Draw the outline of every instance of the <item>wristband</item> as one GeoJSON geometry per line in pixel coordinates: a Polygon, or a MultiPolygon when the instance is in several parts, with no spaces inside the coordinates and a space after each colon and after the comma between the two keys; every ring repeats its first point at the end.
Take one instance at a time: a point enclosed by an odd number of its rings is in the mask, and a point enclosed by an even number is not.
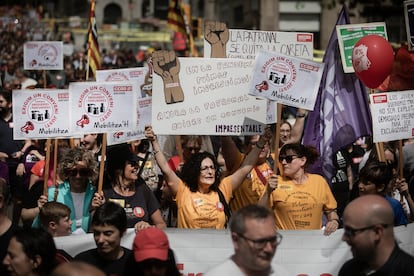
{"type": "Polygon", "coordinates": [[[306,117],[306,113],[302,113],[304,114],[296,114],[296,118],[302,118],[306,117]]]}

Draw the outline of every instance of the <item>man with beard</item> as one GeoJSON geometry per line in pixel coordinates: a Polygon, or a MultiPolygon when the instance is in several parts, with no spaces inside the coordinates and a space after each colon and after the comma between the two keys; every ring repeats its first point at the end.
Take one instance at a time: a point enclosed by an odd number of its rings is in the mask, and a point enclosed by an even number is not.
{"type": "Polygon", "coordinates": [[[280,276],[289,275],[287,270],[280,265],[272,264],[272,260],[276,252],[277,247],[280,243],[282,239],[281,234],[277,233],[275,229],[275,222],[274,217],[271,211],[265,207],[257,205],[249,205],[240,209],[232,215],[230,222],[231,237],[235,251],[235,254],[225,261],[214,268],[207,272],[204,276],[229,275],[259,276],[278,275],[280,276]]]}
{"type": "Polygon", "coordinates": [[[394,235],[394,213],[388,201],[381,196],[377,195],[366,195],[356,199],[349,203],[345,209],[343,218],[344,226],[344,231],[342,239],[350,246],[354,258],[346,262],[339,271],[339,276],[352,275],[370,275],[405,276],[412,275],[414,270],[414,257],[401,250],[397,244],[394,235]]]}
{"type": "Polygon", "coordinates": [[[20,218],[21,204],[23,196],[27,188],[23,187],[24,164],[22,158],[26,149],[30,144],[29,140],[26,144],[23,141],[13,140],[13,129],[12,106],[12,97],[11,92],[4,90],[0,90],[0,177],[3,177],[8,183],[10,187],[13,200],[13,222],[17,224],[20,218]]]}
{"type": "Polygon", "coordinates": [[[121,239],[126,232],[127,228],[127,220],[125,210],[119,204],[109,201],[108,201],[96,209],[91,222],[91,228],[97,248],[92,249],[82,252],[75,256],[75,260],[85,262],[95,266],[103,271],[108,275],[115,276],[125,275],[125,265],[131,254],[131,250],[128,249],[121,246],[121,239]]]}

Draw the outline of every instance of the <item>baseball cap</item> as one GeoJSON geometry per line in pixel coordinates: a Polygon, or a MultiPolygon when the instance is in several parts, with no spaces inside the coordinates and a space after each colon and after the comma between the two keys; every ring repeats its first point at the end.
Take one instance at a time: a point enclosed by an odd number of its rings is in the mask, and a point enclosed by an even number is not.
{"type": "Polygon", "coordinates": [[[133,251],[136,262],[140,262],[149,259],[155,259],[165,261],[168,259],[168,255],[169,243],[168,238],[165,232],[155,227],[151,227],[142,230],[137,233],[134,239],[133,246],[133,251]]]}

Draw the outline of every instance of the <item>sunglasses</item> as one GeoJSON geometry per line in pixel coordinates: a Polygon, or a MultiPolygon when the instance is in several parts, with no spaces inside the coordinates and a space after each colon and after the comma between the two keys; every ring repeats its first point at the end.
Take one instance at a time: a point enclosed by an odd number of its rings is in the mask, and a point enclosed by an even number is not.
{"type": "Polygon", "coordinates": [[[66,169],[65,171],[66,175],[74,177],[78,175],[82,177],[87,177],[91,175],[91,170],[88,168],[74,168],[72,169],[66,169]]]}
{"type": "Polygon", "coordinates": [[[279,156],[279,158],[278,158],[280,163],[284,162],[282,161],[285,160],[286,160],[287,163],[291,163],[294,159],[299,158],[298,155],[288,155],[284,156],[279,156]]]}
{"type": "Polygon", "coordinates": [[[193,151],[197,153],[202,149],[200,147],[184,147],[184,149],[189,150],[187,151],[191,152],[193,151]]]}

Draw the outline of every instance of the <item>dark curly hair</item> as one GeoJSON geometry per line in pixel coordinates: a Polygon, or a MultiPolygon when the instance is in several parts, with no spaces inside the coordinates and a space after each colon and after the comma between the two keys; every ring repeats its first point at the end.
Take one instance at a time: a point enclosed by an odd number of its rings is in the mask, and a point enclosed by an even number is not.
{"type": "Polygon", "coordinates": [[[214,165],[215,171],[215,180],[214,184],[210,186],[210,191],[217,191],[220,183],[220,172],[219,168],[220,168],[214,155],[208,152],[200,152],[193,155],[184,165],[180,176],[184,183],[189,187],[192,192],[198,192],[198,180],[201,172],[200,170],[202,161],[207,158],[211,159],[214,165]]]}
{"type": "Polygon", "coordinates": [[[308,145],[306,146],[299,143],[293,143],[289,144],[284,144],[280,151],[279,156],[284,156],[288,150],[290,150],[297,154],[300,157],[306,157],[306,162],[305,167],[307,167],[315,162],[319,156],[319,154],[316,148],[312,146],[308,145]]]}

